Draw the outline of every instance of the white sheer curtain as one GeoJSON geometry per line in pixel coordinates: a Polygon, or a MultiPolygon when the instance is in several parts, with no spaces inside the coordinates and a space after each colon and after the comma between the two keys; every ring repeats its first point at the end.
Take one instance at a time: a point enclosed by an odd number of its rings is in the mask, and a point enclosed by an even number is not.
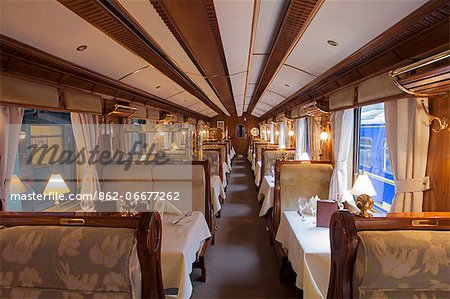
{"type": "Polygon", "coordinates": [[[387,139],[388,148],[396,186],[396,193],[391,208],[391,212],[422,212],[423,198],[423,191],[429,189],[429,178],[425,176],[426,172],[428,150],[429,138],[429,128],[428,119],[421,106],[421,100],[428,106],[428,100],[424,97],[423,99],[403,99],[396,101],[390,101],[385,103],[385,115],[387,139]]]}
{"type": "Polygon", "coordinates": [[[13,174],[16,157],[18,151],[18,147],[24,111],[22,108],[4,106],[0,106],[0,198],[3,211],[8,210],[7,203],[8,185],[6,183],[10,181],[13,174]]]}
{"type": "Polygon", "coordinates": [[[307,152],[307,122],[306,118],[300,118],[296,119],[294,124],[295,138],[295,144],[296,142],[295,150],[296,148],[295,159],[299,160],[302,154],[306,152],[307,152]]]}
{"type": "Polygon", "coordinates": [[[318,124],[319,122],[320,124],[320,117],[316,118],[317,117],[308,117],[307,124],[308,124],[309,142],[310,146],[311,160],[320,160],[320,157],[322,153],[321,148],[321,143],[320,136],[321,130],[318,124]]]}
{"type": "Polygon", "coordinates": [[[271,144],[274,144],[275,142],[275,127],[274,123],[270,123],[269,127],[270,131],[270,135],[269,139],[271,144]]]}
{"type": "Polygon", "coordinates": [[[282,122],[278,123],[279,130],[278,141],[278,148],[281,149],[285,149],[286,147],[286,126],[285,122],[282,122]]]}
{"type": "MultiPolygon", "coordinates": [[[[99,128],[98,119],[96,115],[84,113],[71,113],[71,121],[75,140],[78,152],[84,150],[87,154],[94,150],[99,144],[99,128]]],[[[86,164],[82,165],[83,169],[83,178],[80,193],[83,194],[94,194],[100,191],[99,177],[97,172],[96,165],[90,165],[87,160],[86,164]]],[[[93,159],[97,159],[99,157],[94,156],[93,159]]]]}
{"type": "Polygon", "coordinates": [[[351,180],[348,180],[351,176],[350,164],[352,161],[350,153],[352,152],[354,129],[354,110],[352,109],[333,112],[331,124],[333,145],[334,150],[335,164],[333,173],[330,184],[329,199],[335,199],[337,193],[342,193],[346,200],[349,196],[349,192],[351,189],[351,180]]]}

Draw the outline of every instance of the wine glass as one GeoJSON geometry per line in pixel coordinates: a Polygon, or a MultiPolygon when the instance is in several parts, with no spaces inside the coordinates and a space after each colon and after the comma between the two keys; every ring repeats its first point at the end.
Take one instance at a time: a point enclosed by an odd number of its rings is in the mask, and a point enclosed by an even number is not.
{"type": "Polygon", "coordinates": [[[273,165],[271,168],[271,173],[273,180],[275,176],[275,168],[273,165]]]}
{"type": "Polygon", "coordinates": [[[85,200],[81,200],[80,205],[81,210],[84,212],[93,212],[95,209],[95,204],[93,200],[87,199],[83,199],[85,200]]]}
{"type": "Polygon", "coordinates": [[[314,224],[315,226],[316,222],[316,218],[317,206],[313,204],[314,205],[310,205],[312,206],[310,207],[313,218],[313,220],[312,224],[314,224]]]}
{"type": "Polygon", "coordinates": [[[300,213],[302,217],[302,221],[305,221],[304,212],[304,211],[306,208],[308,204],[308,201],[304,198],[299,198],[298,201],[298,205],[300,212],[300,213]]]}

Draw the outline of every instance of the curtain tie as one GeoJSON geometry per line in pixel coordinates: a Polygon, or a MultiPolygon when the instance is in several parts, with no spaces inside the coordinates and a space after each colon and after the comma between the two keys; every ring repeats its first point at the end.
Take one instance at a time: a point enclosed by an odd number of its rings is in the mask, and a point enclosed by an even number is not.
{"type": "Polygon", "coordinates": [[[420,178],[415,178],[399,180],[395,180],[395,193],[403,193],[422,192],[429,189],[430,189],[430,184],[429,177],[424,177],[420,178]]]}
{"type": "Polygon", "coordinates": [[[347,165],[348,165],[347,161],[335,161],[335,168],[338,170],[347,170],[347,165]]]}

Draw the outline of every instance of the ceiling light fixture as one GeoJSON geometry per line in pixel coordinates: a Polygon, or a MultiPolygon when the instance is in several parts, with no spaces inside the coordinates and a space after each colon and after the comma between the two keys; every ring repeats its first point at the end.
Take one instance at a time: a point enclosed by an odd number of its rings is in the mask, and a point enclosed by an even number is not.
{"type": "Polygon", "coordinates": [[[80,52],[85,51],[87,49],[87,45],[81,45],[77,47],[76,50],[80,52]]]}
{"type": "Polygon", "coordinates": [[[334,47],[338,46],[338,43],[336,41],[332,40],[328,40],[327,43],[332,46],[334,47]]]}

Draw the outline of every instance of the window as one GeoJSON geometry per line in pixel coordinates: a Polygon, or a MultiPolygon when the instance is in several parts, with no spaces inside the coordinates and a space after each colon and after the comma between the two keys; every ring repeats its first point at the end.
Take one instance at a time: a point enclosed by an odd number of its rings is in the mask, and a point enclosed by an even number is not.
{"type": "Polygon", "coordinates": [[[359,125],[357,129],[359,134],[354,135],[359,137],[359,142],[355,143],[357,147],[356,152],[360,154],[357,168],[359,172],[363,171],[369,176],[374,187],[377,193],[373,198],[378,209],[389,210],[395,193],[394,182],[386,138],[386,131],[384,115],[384,104],[381,103],[360,108],[360,116],[359,125]]]}
{"type": "MultiPolygon", "coordinates": [[[[18,153],[15,160],[14,173],[24,185],[26,190],[22,193],[29,194],[33,193],[42,194],[47,184],[48,180],[52,174],[59,174],[63,178],[71,193],[77,193],[76,163],[52,163],[56,160],[60,159],[69,151],[76,149],[76,146],[71,125],[70,114],[66,113],[27,109],[24,113],[19,142],[18,153]],[[46,150],[49,154],[41,154],[46,150]]],[[[14,211],[41,211],[51,207],[56,203],[52,200],[13,200],[10,196],[8,204],[8,209],[14,211]]]]}

